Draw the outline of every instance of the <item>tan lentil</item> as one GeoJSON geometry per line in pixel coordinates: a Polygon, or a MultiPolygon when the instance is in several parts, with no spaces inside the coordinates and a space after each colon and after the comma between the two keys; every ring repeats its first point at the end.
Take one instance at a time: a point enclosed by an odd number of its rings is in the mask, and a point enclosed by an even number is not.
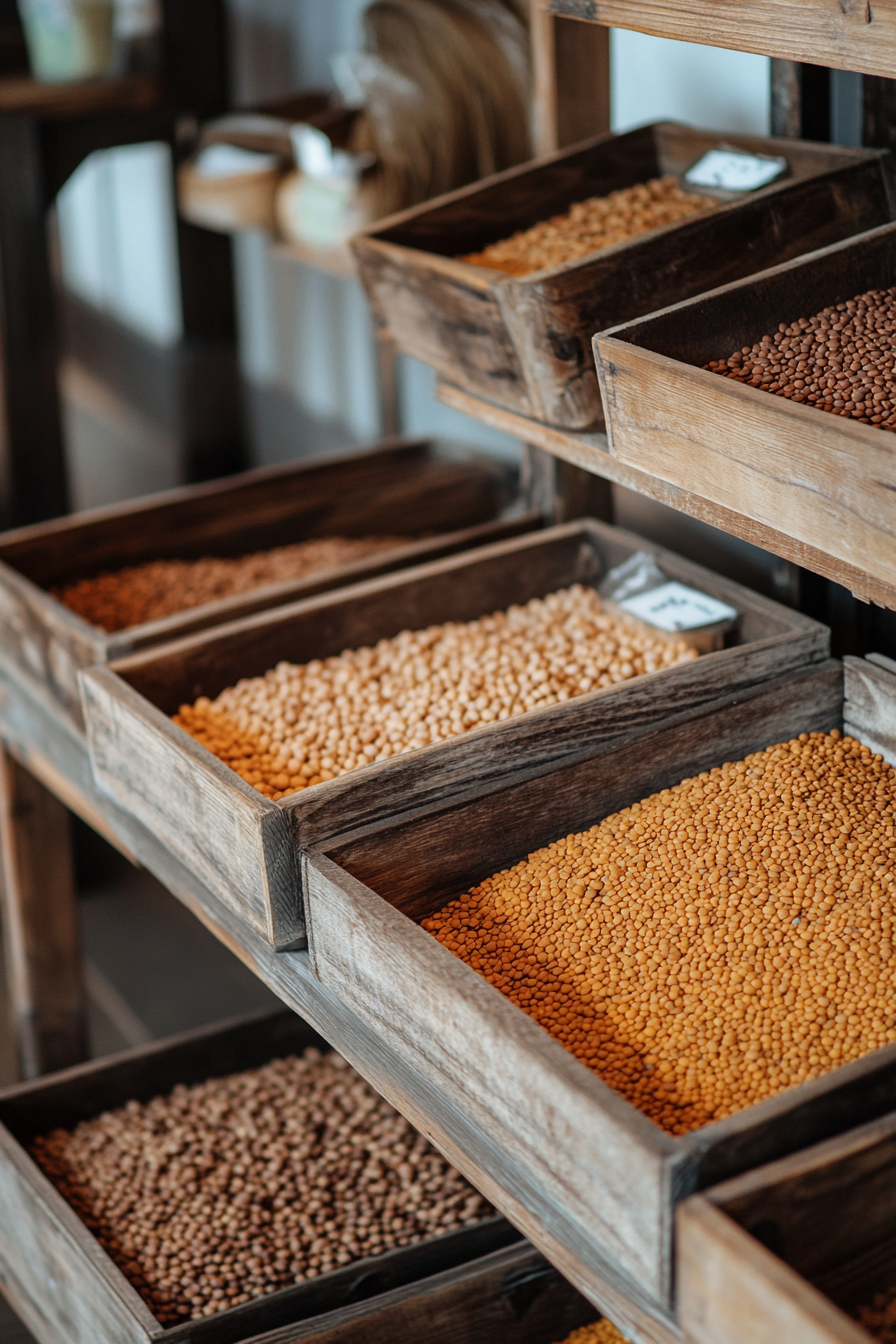
{"type": "Polygon", "coordinates": [[[379,641],[377,645],[299,666],[284,662],[262,677],[243,680],[211,701],[205,697],[182,707],[174,720],[264,795],[275,800],[366,764],[445,740],[485,724],[498,721],[697,656],[683,641],[655,635],[647,626],[620,621],[602,611],[597,592],[580,584],[556,593],[467,623],[449,623],[379,641]]]}
{"type": "Polygon", "coordinates": [[[646,182],[573,204],[565,214],[558,215],[488,246],[480,252],[463,256],[461,260],[501,270],[514,275],[525,275],[543,268],[555,266],[715,207],[717,201],[684,191],[676,177],[667,175],[646,182]]]}
{"type": "Polygon", "coordinates": [[[896,1287],[883,1292],[876,1294],[871,1304],[860,1307],[855,1313],[856,1319],[866,1330],[883,1344],[896,1344],[896,1287]]]}
{"type": "Polygon", "coordinates": [[[232,558],[207,557],[195,560],[159,560],[100,574],[50,591],[52,595],[88,622],[110,633],[270,584],[303,577],[361,559],[369,555],[407,544],[411,538],[392,536],[353,538],[334,537],[315,539],[232,558]]]}
{"type": "Polygon", "coordinates": [[[33,1156],[164,1325],[207,1316],[383,1251],[419,1243],[445,1231],[475,1224],[493,1212],[487,1202],[401,1117],[338,1056],[309,1049],[302,1058],[279,1059],[263,1067],[172,1091],[145,1104],[135,1102],[78,1125],[72,1134],[60,1129],[33,1142],[33,1156]]]}
{"type": "Polygon", "coordinates": [[[859,742],[833,733],[804,735],[680,783],[530,855],[526,860],[482,882],[422,925],[531,1016],[604,1080],[666,1130],[681,1135],[896,1041],[896,965],[892,943],[896,921],[896,771],[859,742]]]}
{"type": "Polygon", "coordinates": [[[790,324],[781,323],[777,332],[723,360],[712,361],[704,366],[708,370],[775,395],[887,430],[896,431],[896,288],[871,291],[790,324]]]}
{"type": "Polygon", "coordinates": [[[561,1344],[627,1344],[627,1339],[606,1317],[598,1321],[575,1330],[561,1344]]]}

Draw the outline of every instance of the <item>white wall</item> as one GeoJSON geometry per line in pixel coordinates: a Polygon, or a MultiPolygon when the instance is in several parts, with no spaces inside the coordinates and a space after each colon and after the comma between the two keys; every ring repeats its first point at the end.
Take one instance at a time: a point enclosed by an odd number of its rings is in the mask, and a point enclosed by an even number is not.
{"type": "Polygon", "coordinates": [[[647,122],[663,119],[679,120],[703,128],[760,135],[769,135],[770,99],[770,61],[766,57],[658,38],[625,30],[611,30],[611,124],[613,130],[622,131],[647,122]]]}

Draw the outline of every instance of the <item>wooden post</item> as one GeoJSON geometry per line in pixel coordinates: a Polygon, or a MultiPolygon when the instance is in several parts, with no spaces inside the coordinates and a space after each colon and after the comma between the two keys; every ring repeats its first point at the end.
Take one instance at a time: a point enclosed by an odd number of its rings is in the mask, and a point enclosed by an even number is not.
{"type": "Polygon", "coordinates": [[[529,507],[541,513],[550,524],[557,524],[585,517],[591,517],[612,524],[614,513],[612,483],[604,478],[557,457],[532,444],[524,444],[521,477],[521,491],[529,507]]]}
{"type": "Polygon", "coordinates": [[[601,25],[549,15],[544,0],[531,0],[531,30],[533,97],[533,140],[536,153],[545,154],[610,129],[609,30],[601,25]]]}
{"type": "Polygon", "coordinates": [[[83,1061],[88,1057],[86,1017],[69,816],[66,808],[0,746],[0,849],[2,853],[2,924],[11,1025],[15,1035],[21,1075],[26,1079],[83,1061]]]}
{"type": "Polygon", "coordinates": [[[10,511],[12,524],[35,523],[67,512],[68,489],[57,379],[58,347],[47,237],[47,204],[43,172],[40,123],[36,117],[23,115],[0,116],[0,297],[2,301],[2,382],[10,482],[10,511]]]}

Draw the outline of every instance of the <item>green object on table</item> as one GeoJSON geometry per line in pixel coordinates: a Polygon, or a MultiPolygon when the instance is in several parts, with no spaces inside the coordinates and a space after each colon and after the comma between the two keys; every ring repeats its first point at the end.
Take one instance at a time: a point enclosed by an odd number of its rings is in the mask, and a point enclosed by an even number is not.
{"type": "Polygon", "coordinates": [[[18,0],[32,71],[36,79],[51,82],[61,82],[109,74],[113,59],[113,0],[18,0]]]}

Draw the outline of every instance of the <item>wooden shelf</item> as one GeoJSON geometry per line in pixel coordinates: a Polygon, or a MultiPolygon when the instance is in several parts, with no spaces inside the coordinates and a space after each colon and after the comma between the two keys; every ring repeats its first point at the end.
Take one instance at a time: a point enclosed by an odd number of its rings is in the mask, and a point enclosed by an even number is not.
{"type": "Polygon", "coordinates": [[[274,258],[294,261],[323,273],[342,278],[357,278],[357,265],[348,244],[331,248],[321,248],[295,241],[278,240],[271,243],[271,252],[274,258]]]}
{"type": "Polygon", "coordinates": [[[44,83],[29,77],[0,78],[0,114],[23,113],[49,118],[69,118],[80,115],[91,115],[99,112],[141,110],[157,105],[162,99],[161,85],[153,75],[137,74],[118,78],[98,79],[60,83],[44,83]]]}
{"type": "Polygon", "coordinates": [[[375,1089],[412,1122],[590,1300],[644,1344],[682,1344],[683,1338],[672,1319],[648,1303],[637,1285],[611,1279],[585,1250],[587,1243],[578,1226],[555,1203],[523,1163],[488,1140],[473,1121],[313,977],[307,951],[277,953],[181,864],[149,831],[100,792],[93,780],[85,739],[46,693],[28,689],[5,669],[0,674],[0,738],[7,752],[50,793],[153,875],[277,995],[317,1029],[375,1089]]]}
{"type": "MultiPolygon", "coordinates": [[[[794,537],[713,500],[710,496],[692,492],[624,463],[610,455],[605,433],[574,433],[558,430],[504,409],[469,394],[446,382],[438,383],[438,398],[445,404],[499,430],[531,444],[584,469],[760,547],[848,588],[863,600],[896,610],[896,587],[878,580],[860,569],[794,537]]],[[[817,536],[827,535],[827,520],[818,504],[817,536]]],[[[806,508],[810,508],[815,497],[806,486],[806,508]]]]}
{"type": "Polygon", "coordinates": [[[548,0],[547,9],[555,15],[711,46],[716,46],[896,79],[896,0],[801,0],[657,0],[548,0]]]}

